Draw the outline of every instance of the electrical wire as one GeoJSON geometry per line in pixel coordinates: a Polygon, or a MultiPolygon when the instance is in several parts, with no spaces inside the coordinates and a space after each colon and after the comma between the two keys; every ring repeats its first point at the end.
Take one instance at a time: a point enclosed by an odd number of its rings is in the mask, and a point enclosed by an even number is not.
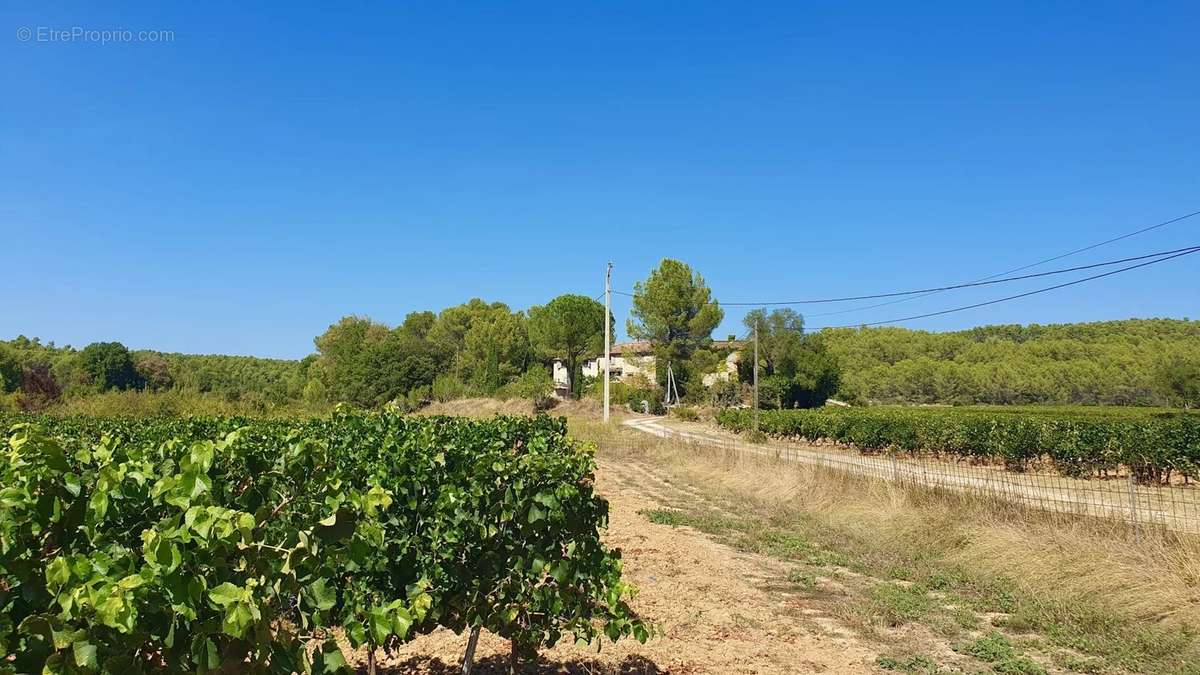
{"type": "Polygon", "coordinates": [[[991,305],[1026,297],[1083,283],[1089,281],[1115,275],[1120,273],[1155,264],[1194,253],[1200,252],[1200,247],[1193,247],[1174,254],[1083,278],[1047,287],[1005,297],[944,310],[888,320],[836,326],[825,326],[808,329],[814,331],[836,328],[851,328],[875,326],[902,322],[948,314],[991,305]]]}
{"type": "MultiPolygon", "coordinates": [[[[973,280],[979,282],[1020,271],[1067,257],[1170,225],[1195,216],[1200,215],[1200,210],[1186,214],[1099,242],[1025,265],[973,280]]],[[[810,318],[854,313],[905,302],[918,299],[932,295],[941,291],[932,291],[926,294],[890,300],[885,302],[821,313],[809,314],[810,318]]]]}
{"type": "MultiPolygon", "coordinates": [[[[983,277],[970,282],[928,289],[857,296],[799,301],[759,303],[737,302],[721,303],[727,306],[755,306],[829,303],[865,299],[890,297],[895,299],[880,303],[828,312],[806,314],[807,318],[837,315],[862,311],[922,298],[948,290],[1001,283],[1089,269],[1137,260],[1156,259],[1138,264],[1066,283],[994,300],[936,312],[882,321],[822,327],[813,330],[881,325],[937,316],[1030,296],[1131,270],[1200,251],[1200,246],[1158,253],[1002,279],[997,278],[1091,250],[1200,215],[1198,210],[1127,233],[1024,265],[983,277]]],[[[611,291],[617,295],[633,298],[635,294],[622,291],[611,291]]]]}
{"type": "Polygon", "coordinates": [[[957,284],[932,288],[844,297],[755,303],[743,302],[722,302],[722,306],[770,306],[832,303],[859,300],[934,293],[949,290],[989,285],[1067,273],[1166,256],[1177,253],[1200,250],[1200,245],[1174,250],[1154,253],[1085,265],[1005,278],[957,284]]]}
{"type": "MultiPolygon", "coordinates": [[[[1024,275],[956,284],[938,287],[852,296],[784,301],[756,302],[720,302],[722,306],[730,307],[739,306],[751,306],[755,307],[834,303],[868,299],[874,299],[937,293],[943,291],[998,284],[1069,273],[1137,261],[1170,256],[1175,254],[1197,252],[1200,246],[1192,246],[1179,249],[1152,253],[1072,267],[1024,275]]],[[[614,291],[615,294],[634,297],[631,293],[614,291]]]]}

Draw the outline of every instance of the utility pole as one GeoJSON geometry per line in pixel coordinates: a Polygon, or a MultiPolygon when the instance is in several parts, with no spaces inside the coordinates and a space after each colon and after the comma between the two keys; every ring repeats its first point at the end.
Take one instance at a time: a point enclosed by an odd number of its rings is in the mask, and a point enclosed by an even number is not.
{"type": "Polygon", "coordinates": [[[759,364],[759,322],[757,317],[754,328],[754,353],[753,376],[753,430],[756,435],[759,427],[759,388],[758,384],[759,364]]]}
{"type": "Polygon", "coordinates": [[[605,298],[604,341],[605,356],[604,360],[603,413],[603,420],[606,425],[610,419],[610,381],[611,347],[610,341],[611,325],[611,279],[612,261],[607,264],[605,279],[605,298]]]}

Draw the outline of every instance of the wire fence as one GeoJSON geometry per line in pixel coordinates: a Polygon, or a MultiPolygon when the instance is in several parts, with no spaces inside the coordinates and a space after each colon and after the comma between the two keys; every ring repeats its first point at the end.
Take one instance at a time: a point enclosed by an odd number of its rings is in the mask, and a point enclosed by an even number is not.
{"type": "Polygon", "coordinates": [[[1074,478],[1061,475],[1046,466],[1035,464],[1022,472],[1011,471],[999,464],[984,464],[946,458],[930,453],[886,452],[866,453],[842,445],[797,443],[773,440],[768,444],[757,444],[724,435],[669,426],[654,418],[627,420],[626,426],[663,438],[674,438],[745,454],[777,459],[889,482],[974,496],[1066,516],[1100,518],[1125,522],[1137,528],[1157,528],[1179,533],[1200,534],[1200,486],[1178,482],[1167,485],[1145,485],[1137,483],[1131,474],[1123,470],[1101,478],[1074,478]]]}

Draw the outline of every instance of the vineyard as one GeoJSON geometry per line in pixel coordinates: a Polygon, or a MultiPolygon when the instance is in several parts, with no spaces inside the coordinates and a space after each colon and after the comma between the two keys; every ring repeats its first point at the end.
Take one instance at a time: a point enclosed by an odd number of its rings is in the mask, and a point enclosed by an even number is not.
{"type": "MultiPolygon", "coordinates": [[[[1008,470],[1022,472],[1036,465],[1045,465],[1065,476],[1079,478],[1107,476],[1125,470],[1141,485],[1169,485],[1174,481],[1189,482],[1200,478],[1200,415],[1147,409],[1112,409],[1015,407],[1011,408],[832,408],[760,411],[759,430],[770,436],[811,441],[830,441],[852,446],[865,454],[890,450],[913,454],[931,454],[947,459],[1003,464],[1008,470]]],[[[752,429],[754,414],[748,410],[726,410],[717,414],[718,425],[740,432],[752,429]]]]}
{"type": "Polygon", "coordinates": [[[214,418],[148,420],[72,419],[2,420],[8,432],[0,486],[0,672],[341,672],[349,669],[338,640],[373,654],[444,626],[456,632],[484,629],[511,640],[514,660],[566,638],[587,642],[631,636],[644,642],[650,629],[626,604],[633,590],[621,580],[621,555],[602,546],[599,533],[607,525],[608,504],[593,492],[594,460],[591,449],[567,438],[565,422],[544,417],[477,420],[338,412],[328,418],[294,422],[214,418]]]}

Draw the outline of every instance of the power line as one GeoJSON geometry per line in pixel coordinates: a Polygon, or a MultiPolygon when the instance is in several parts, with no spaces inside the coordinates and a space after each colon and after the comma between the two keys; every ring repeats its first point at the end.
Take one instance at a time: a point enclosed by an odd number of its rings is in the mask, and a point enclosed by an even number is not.
{"type": "MultiPolygon", "coordinates": [[[[873,299],[936,293],[942,291],[998,284],[1068,273],[1160,257],[1200,250],[1200,245],[1118,259],[1024,275],[956,284],[939,287],[853,296],[784,301],[760,302],[721,302],[722,306],[775,306],[809,304],[824,304],[869,299],[873,299]]],[[[613,291],[618,294],[633,297],[631,293],[613,291]]]]}
{"type": "MultiPolygon", "coordinates": [[[[973,280],[977,282],[985,281],[996,277],[1021,271],[1119,241],[1175,223],[1199,215],[1200,211],[1195,211],[1190,213],[1161,222],[1099,242],[1025,265],[973,280]]],[[[884,302],[865,306],[807,315],[810,317],[838,315],[868,310],[918,299],[941,291],[933,291],[914,297],[904,297],[884,302]]]]}
{"type": "Polygon", "coordinates": [[[727,306],[769,306],[832,303],[859,300],[934,293],[949,290],[989,285],[1067,273],[1089,269],[1160,257],[1182,252],[1189,252],[1200,250],[1200,246],[1179,249],[1072,267],[1018,276],[922,289],[855,296],[787,301],[753,303],[747,302],[725,302],[720,304],[727,306]]]}
{"type": "Polygon", "coordinates": [[[1200,215],[1200,210],[1184,215],[1122,235],[1097,243],[1029,264],[992,275],[981,280],[986,280],[998,276],[1020,271],[1046,263],[1051,262],[1112,243],[1175,223],[1195,216],[1200,215]]]}
{"type": "MultiPolygon", "coordinates": [[[[915,296],[922,297],[947,290],[982,285],[986,282],[999,283],[1074,271],[1174,253],[1178,251],[1171,251],[1139,257],[1122,259],[1089,265],[1003,279],[995,279],[1001,276],[1024,270],[1090,250],[1200,215],[1200,211],[1195,211],[1165,221],[1025,265],[963,283],[928,289],[835,298],[778,302],[728,302],[720,303],[726,306],[755,306],[828,303],[866,299],[902,296],[915,296]]],[[[903,297],[892,301],[809,316],[822,316],[860,311],[917,299],[912,297],[903,297]]],[[[621,291],[612,291],[616,294],[628,297],[635,297],[632,293],[621,291]]]]}
{"type": "Polygon", "coordinates": [[[1200,251],[1200,247],[1193,247],[1174,254],[1083,278],[1039,289],[992,300],[934,312],[881,321],[835,326],[826,326],[809,329],[814,331],[835,328],[848,328],[865,327],[896,323],[948,314],[1000,303],[1067,287],[1093,280],[1118,274],[1127,271],[1163,262],[1200,251]]]}

